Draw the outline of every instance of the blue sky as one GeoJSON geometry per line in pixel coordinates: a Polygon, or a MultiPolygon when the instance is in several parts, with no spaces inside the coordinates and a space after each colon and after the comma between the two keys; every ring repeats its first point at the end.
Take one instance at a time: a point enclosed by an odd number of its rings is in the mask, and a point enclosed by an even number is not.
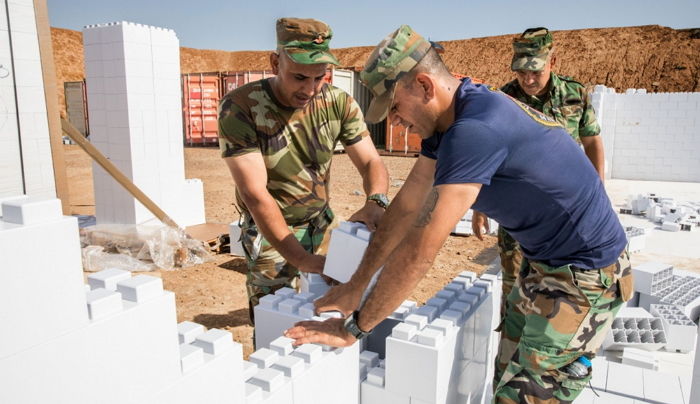
{"type": "Polygon", "coordinates": [[[677,28],[700,28],[700,0],[594,0],[582,1],[500,0],[424,1],[406,0],[400,1],[364,0],[344,1],[276,0],[230,1],[200,0],[47,0],[51,26],[80,30],[85,25],[123,20],[174,29],[182,46],[205,49],[236,50],[271,50],[275,45],[274,22],[277,18],[289,16],[320,19],[330,24],[334,31],[333,48],[374,45],[384,36],[402,24],[408,24],[423,35],[439,41],[518,33],[529,27],[546,26],[552,30],[630,26],[655,24],[677,28]]]}

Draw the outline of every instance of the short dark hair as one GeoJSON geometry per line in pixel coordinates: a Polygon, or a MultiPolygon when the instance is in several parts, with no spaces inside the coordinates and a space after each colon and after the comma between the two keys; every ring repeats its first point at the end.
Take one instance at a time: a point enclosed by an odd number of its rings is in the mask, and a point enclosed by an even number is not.
{"type": "Polygon", "coordinates": [[[449,70],[444,63],[441,57],[435,49],[431,48],[416,66],[415,66],[401,78],[402,84],[405,87],[412,87],[415,80],[416,75],[420,73],[425,73],[437,76],[452,76],[449,70]]]}

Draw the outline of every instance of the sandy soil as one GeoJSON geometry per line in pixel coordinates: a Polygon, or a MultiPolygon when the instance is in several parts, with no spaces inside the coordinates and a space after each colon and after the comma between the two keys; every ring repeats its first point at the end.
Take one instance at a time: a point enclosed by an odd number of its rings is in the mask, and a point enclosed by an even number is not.
{"type": "MultiPolygon", "coordinates": [[[[248,319],[247,302],[245,288],[245,263],[243,259],[224,255],[216,255],[212,262],[175,271],[155,271],[148,274],[163,277],[165,288],[176,293],[178,321],[195,321],[206,326],[225,329],[233,333],[235,340],[243,344],[246,357],[252,352],[252,327],[248,319]]],[[[496,256],[495,238],[487,236],[483,242],[473,237],[461,237],[451,236],[442,248],[432,268],[409,298],[421,304],[431,297],[461,271],[469,270],[481,273],[496,256]]],[[[186,177],[203,179],[207,221],[214,223],[229,223],[238,217],[234,205],[234,183],[219,156],[218,148],[185,148],[186,177]]],[[[346,154],[338,154],[334,157],[332,172],[331,206],[341,220],[347,218],[364,203],[364,197],[354,192],[362,189],[361,179],[346,154]]],[[[77,146],[63,146],[66,156],[72,214],[94,214],[94,198],[90,158],[77,146]]],[[[415,159],[408,157],[383,157],[391,176],[390,198],[394,196],[410,171],[415,159]]]]}
{"type": "MultiPolygon", "coordinates": [[[[677,30],[656,25],[649,26],[553,31],[556,46],[559,57],[554,70],[559,73],[572,76],[586,85],[601,84],[615,88],[619,91],[629,88],[644,88],[651,92],[700,91],[700,29],[677,30]]],[[[511,42],[515,35],[502,35],[490,37],[441,41],[445,49],[444,59],[449,68],[454,72],[482,79],[488,83],[500,86],[514,78],[509,68],[512,53],[511,42]]],[[[216,50],[204,50],[181,47],[181,73],[253,70],[269,69],[269,50],[259,50],[232,52],[216,50]]],[[[82,38],[81,32],[60,28],[52,28],[53,50],[56,64],[60,105],[63,115],[65,111],[63,97],[63,82],[81,80],[84,76],[82,38]]],[[[344,68],[361,69],[373,47],[353,47],[334,50],[344,68]]]]}

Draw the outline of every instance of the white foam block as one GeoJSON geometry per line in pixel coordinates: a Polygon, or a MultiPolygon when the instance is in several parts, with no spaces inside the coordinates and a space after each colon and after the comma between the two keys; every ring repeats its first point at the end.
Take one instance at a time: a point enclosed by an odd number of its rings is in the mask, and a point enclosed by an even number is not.
{"type": "Polygon", "coordinates": [[[369,241],[356,235],[358,227],[354,227],[354,232],[350,233],[344,231],[340,228],[334,229],[331,234],[331,237],[324,267],[324,274],[342,283],[348,282],[358,267],[366,249],[369,241]]]}
{"type": "Polygon", "coordinates": [[[0,221],[0,254],[4,271],[0,269],[0,318],[3,324],[12,326],[4,327],[0,336],[0,359],[43,342],[49,339],[86,326],[89,322],[84,286],[77,219],[72,217],[63,217],[50,222],[32,225],[24,225],[12,224],[0,221]],[[37,253],[37,240],[42,240],[40,253],[37,253]]]}
{"type": "Polygon", "coordinates": [[[156,394],[152,402],[158,404],[189,404],[202,402],[210,404],[243,403],[245,390],[242,374],[242,348],[239,343],[234,348],[220,355],[203,354],[203,363],[196,367],[167,387],[156,394]]]}
{"type": "Polygon", "coordinates": [[[63,217],[61,202],[59,199],[50,199],[31,197],[26,198],[10,199],[2,202],[2,220],[9,223],[24,225],[31,225],[49,222],[59,220],[63,217]]]}
{"type": "Polygon", "coordinates": [[[116,291],[118,281],[119,282],[131,278],[132,274],[128,271],[112,268],[110,268],[88,275],[88,283],[92,289],[102,288],[110,290],[116,291]]]}
{"type": "Polygon", "coordinates": [[[0,360],[0,378],[3,382],[3,387],[0,391],[0,402],[25,403],[50,402],[75,402],[76,397],[100,397],[100,402],[118,404],[141,400],[175,382],[181,376],[180,354],[176,328],[175,300],[173,293],[167,292],[159,297],[140,304],[124,301],[124,310],[99,320],[92,321],[89,325],[57,337],[48,339],[43,343],[0,360]],[[114,386],[130,386],[124,389],[114,386]],[[30,364],[42,364],[37,367],[30,364]],[[41,385],[41,390],[35,387],[41,385]]]}

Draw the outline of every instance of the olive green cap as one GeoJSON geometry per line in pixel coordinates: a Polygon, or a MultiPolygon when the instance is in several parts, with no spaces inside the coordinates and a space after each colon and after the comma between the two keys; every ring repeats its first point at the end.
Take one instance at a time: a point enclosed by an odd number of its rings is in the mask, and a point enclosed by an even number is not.
{"type": "Polygon", "coordinates": [[[302,64],[316,64],[327,63],[339,65],[337,58],[329,51],[329,43],[332,37],[332,31],[328,25],[321,21],[313,19],[287,18],[279,18],[276,23],[277,41],[277,46],[279,50],[283,50],[294,62],[302,64]]]}
{"type": "Polygon", "coordinates": [[[394,89],[397,81],[417,65],[430,49],[432,44],[407,25],[402,25],[401,27],[386,37],[379,43],[370,56],[363,70],[360,74],[360,78],[364,85],[371,91],[374,96],[365,115],[366,122],[374,123],[382,121],[386,116],[393,100],[394,89]]]}
{"type": "Polygon", "coordinates": [[[549,59],[553,45],[552,35],[547,28],[543,27],[526,29],[521,36],[513,40],[513,47],[514,53],[511,64],[511,70],[515,71],[519,70],[540,71],[544,68],[549,59]]]}

